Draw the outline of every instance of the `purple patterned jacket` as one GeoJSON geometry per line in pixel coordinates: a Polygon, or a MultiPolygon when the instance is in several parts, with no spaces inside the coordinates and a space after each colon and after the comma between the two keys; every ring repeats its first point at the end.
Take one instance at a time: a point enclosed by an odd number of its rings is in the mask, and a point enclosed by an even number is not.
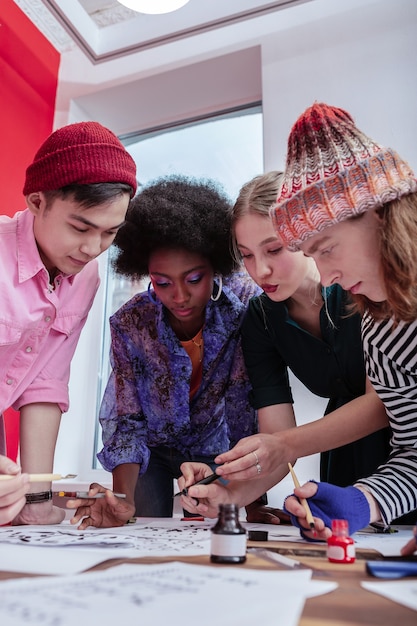
{"type": "Polygon", "coordinates": [[[189,397],[191,362],[168,322],[166,310],[160,302],[156,304],[150,301],[146,292],[136,295],[119,309],[110,319],[112,343],[111,348],[112,371],[104,394],[99,417],[103,432],[103,449],[96,456],[108,472],[123,463],[139,463],[141,475],[147,470],[151,447],[162,446],[172,447],[183,453],[208,456],[213,456],[232,447],[238,440],[257,432],[257,416],[248,399],[249,385],[241,347],[240,326],[249,298],[262,292],[245,273],[237,273],[224,282],[222,294],[218,302],[208,301],[203,333],[204,341],[203,374],[201,386],[190,402],[189,397]]]}

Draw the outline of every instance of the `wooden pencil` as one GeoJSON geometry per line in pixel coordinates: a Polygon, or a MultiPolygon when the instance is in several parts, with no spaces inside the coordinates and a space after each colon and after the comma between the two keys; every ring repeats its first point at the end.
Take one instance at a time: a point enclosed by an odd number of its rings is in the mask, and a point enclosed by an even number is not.
{"type": "MultiPolygon", "coordinates": [[[[304,508],[306,512],[306,519],[309,524],[310,528],[314,529],[315,525],[313,517],[310,508],[306,499],[304,498],[299,498],[301,503],[304,508]]],[[[292,466],[289,462],[288,465],[294,484],[296,488],[300,488],[300,484],[292,466]]]]}

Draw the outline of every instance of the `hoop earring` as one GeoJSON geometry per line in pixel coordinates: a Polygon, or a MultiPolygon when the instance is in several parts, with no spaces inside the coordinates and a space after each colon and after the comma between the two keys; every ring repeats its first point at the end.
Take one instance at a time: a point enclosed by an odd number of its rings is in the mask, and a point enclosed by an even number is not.
{"type": "Polygon", "coordinates": [[[154,292],[151,291],[152,284],[151,280],[148,285],[147,291],[149,300],[154,304],[157,304],[158,302],[156,298],[155,297],[154,292]]]}
{"type": "Polygon", "coordinates": [[[222,277],[221,274],[218,278],[218,291],[216,295],[214,296],[212,292],[212,295],[210,296],[211,298],[211,300],[215,302],[219,300],[220,296],[221,296],[223,283],[222,282],[222,277]]]}

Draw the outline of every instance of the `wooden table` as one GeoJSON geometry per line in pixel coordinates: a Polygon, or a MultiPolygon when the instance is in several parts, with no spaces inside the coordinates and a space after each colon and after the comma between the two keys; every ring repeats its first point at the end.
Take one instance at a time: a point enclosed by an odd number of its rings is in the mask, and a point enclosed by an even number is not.
{"type": "MultiPolygon", "coordinates": [[[[330,593],[306,600],[306,604],[298,626],[417,626],[417,612],[363,589],[360,585],[361,581],[368,580],[377,581],[377,579],[368,575],[365,569],[366,560],[375,560],[382,557],[372,550],[356,550],[356,561],[352,564],[340,564],[329,563],[326,556],[326,546],[274,541],[266,542],[248,542],[248,547],[256,547],[267,548],[296,559],[313,570],[313,579],[337,581],[339,587],[330,593]]],[[[155,563],[174,560],[174,558],[154,557],[128,559],[113,559],[94,567],[90,571],[103,570],[125,562],[134,563],[155,563]]],[[[280,567],[263,560],[249,552],[246,563],[234,566],[264,570],[280,567]]],[[[175,557],[175,561],[180,561],[197,564],[210,565],[209,556],[175,557]]],[[[0,572],[0,580],[22,577],[19,573],[0,572]]],[[[277,625],[281,623],[277,615],[277,625]]],[[[213,567],[222,567],[222,565],[213,565],[213,567]]],[[[232,625],[238,626],[238,622],[232,625]]]]}
{"type": "Polygon", "coordinates": [[[275,545],[278,552],[287,556],[292,556],[313,570],[313,579],[336,581],[339,585],[337,589],[330,593],[307,600],[299,626],[417,626],[417,612],[364,589],[360,585],[361,581],[376,581],[381,580],[366,574],[366,560],[376,560],[382,558],[376,551],[356,549],[356,561],[352,564],[335,564],[328,561],[326,554],[326,548],[308,544],[304,545],[300,548],[300,544],[286,544],[275,542],[268,542],[268,548],[275,545]]]}

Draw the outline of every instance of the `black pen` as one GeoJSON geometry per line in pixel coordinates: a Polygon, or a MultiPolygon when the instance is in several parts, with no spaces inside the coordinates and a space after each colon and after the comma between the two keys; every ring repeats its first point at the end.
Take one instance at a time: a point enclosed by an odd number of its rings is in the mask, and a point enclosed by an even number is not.
{"type": "Polygon", "coordinates": [[[189,487],[184,488],[183,490],[175,494],[174,495],[173,497],[184,495],[187,496],[188,494],[188,489],[193,486],[204,485],[210,484],[211,483],[220,478],[222,477],[220,476],[215,473],[212,474],[195,483],[189,487]]]}
{"type": "Polygon", "coordinates": [[[389,525],[387,525],[382,522],[377,522],[373,523],[368,524],[373,530],[373,532],[377,533],[388,534],[392,534],[398,532],[397,530],[393,528],[389,525]]]}

